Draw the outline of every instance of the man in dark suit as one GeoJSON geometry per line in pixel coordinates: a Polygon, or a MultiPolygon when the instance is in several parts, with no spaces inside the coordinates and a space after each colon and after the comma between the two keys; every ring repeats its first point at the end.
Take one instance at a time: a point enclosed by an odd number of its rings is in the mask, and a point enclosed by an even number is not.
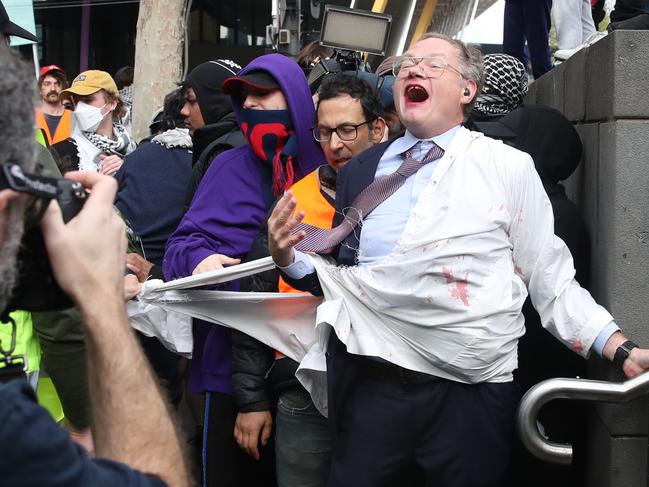
{"type": "Polygon", "coordinates": [[[326,297],[318,313],[317,336],[329,336],[327,355],[329,418],[335,435],[329,486],[389,486],[418,471],[424,474],[426,485],[480,487],[508,485],[518,390],[512,380],[518,341],[525,331],[521,308],[529,292],[545,327],[571,349],[585,357],[592,351],[616,362],[630,377],[649,367],[649,353],[626,340],[608,312],[600,306],[576,283],[570,250],[554,234],[551,208],[529,155],[460,126],[483,82],[481,53],[445,36],[427,34],[394,62],[394,103],[407,132],[404,136],[366,151],[343,167],[337,180],[335,225],[359,210],[362,218],[336,249],[336,264],[314,253],[336,242],[333,235],[318,236],[302,225],[303,212],[294,213],[296,202],[288,190],[269,219],[269,249],[289,284],[326,297]]]}

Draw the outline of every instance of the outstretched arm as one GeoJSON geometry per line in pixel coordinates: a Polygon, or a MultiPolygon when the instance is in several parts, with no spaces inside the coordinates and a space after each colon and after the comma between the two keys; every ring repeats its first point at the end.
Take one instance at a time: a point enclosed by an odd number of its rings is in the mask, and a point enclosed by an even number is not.
{"type": "MultiPolygon", "coordinates": [[[[519,165],[515,171],[517,184],[512,185],[514,195],[510,207],[515,217],[509,231],[514,250],[513,258],[516,271],[528,286],[533,303],[538,312],[545,327],[576,352],[586,357],[590,351],[600,351],[604,358],[612,362],[619,347],[628,340],[612,321],[610,313],[596,303],[587,291],[581,288],[574,278],[575,273],[572,257],[565,243],[554,235],[553,217],[550,204],[530,159],[526,165],[519,165]],[[601,334],[603,344],[597,345],[601,334]]],[[[626,377],[633,377],[649,368],[649,349],[633,348],[622,365],[626,377]]],[[[511,170],[517,166],[512,165],[507,166],[511,170]]]]}
{"type": "Polygon", "coordinates": [[[128,323],[123,301],[123,271],[125,263],[126,245],[124,225],[112,208],[117,186],[113,178],[89,172],[75,172],[67,176],[82,183],[91,193],[82,211],[66,225],[62,220],[59,206],[54,201],[49,207],[42,224],[47,249],[57,281],[77,304],[86,328],[89,379],[94,416],[92,426],[97,455],[124,463],[137,470],[157,476],[172,486],[189,486],[189,474],[176,427],[147,362],[128,323]]]}

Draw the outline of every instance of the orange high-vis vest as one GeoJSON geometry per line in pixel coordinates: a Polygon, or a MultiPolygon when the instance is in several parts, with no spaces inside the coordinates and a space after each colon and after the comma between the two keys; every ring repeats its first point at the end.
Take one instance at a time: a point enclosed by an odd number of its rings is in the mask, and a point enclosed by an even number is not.
{"type": "MultiPolygon", "coordinates": [[[[291,187],[293,195],[297,202],[295,212],[304,211],[305,215],[303,222],[320,228],[332,229],[333,224],[333,219],[335,212],[335,208],[329,203],[320,190],[319,169],[317,169],[306,176],[291,187]]],[[[280,275],[278,284],[279,292],[284,293],[296,293],[309,294],[295,289],[285,282],[280,275]]],[[[284,356],[281,352],[275,351],[275,355],[276,359],[284,356]]]]}
{"type": "Polygon", "coordinates": [[[72,111],[65,109],[54,134],[51,134],[45,116],[40,108],[36,108],[36,122],[39,127],[42,128],[47,138],[50,146],[58,142],[65,140],[71,136],[72,126],[72,111]]]}
{"type": "MultiPolygon", "coordinates": [[[[335,212],[334,207],[329,203],[320,190],[319,169],[317,169],[306,176],[291,187],[291,191],[297,202],[295,212],[304,211],[305,216],[302,222],[320,228],[331,229],[333,224],[333,219],[335,212]]],[[[288,285],[280,276],[279,281],[279,292],[302,293],[288,285]]]]}

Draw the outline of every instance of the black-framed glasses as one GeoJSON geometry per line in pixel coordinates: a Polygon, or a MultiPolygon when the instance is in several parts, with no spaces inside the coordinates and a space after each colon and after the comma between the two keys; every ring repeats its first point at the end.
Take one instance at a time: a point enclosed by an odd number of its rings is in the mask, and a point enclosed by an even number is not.
{"type": "Polygon", "coordinates": [[[358,128],[366,124],[370,123],[370,121],[365,121],[358,124],[344,124],[334,128],[333,129],[325,127],[313,127],[312,131],[314,139],[319,142],[330,142],[333,133],[335,132],[339,139],[343,141],[351,141],[355,140],[358,134],[358,128]]]}
{"type": "Polygon", "coordinates": [[[394,76],[397,77],[401,72],[409,70],[415,67],[421,63],[424,67],[427,74],[432,78],[437,78],[441,77],[446,69],[450,69],[460,75],[460,77],[464,78],[463,74],[457,68],[446,62],[443,58],[436,56],[425,57],[401,56],[397,56],[393,62],[392,71],[394,76]]]}

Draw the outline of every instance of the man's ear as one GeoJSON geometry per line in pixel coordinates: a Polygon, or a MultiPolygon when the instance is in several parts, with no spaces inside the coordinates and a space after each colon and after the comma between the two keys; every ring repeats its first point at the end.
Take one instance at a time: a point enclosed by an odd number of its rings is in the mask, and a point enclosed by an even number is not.
{"type": "Polygon", "coordinates": [[[467,80],[463,87],[461,87],[462,92],[461,97],[461,102],[464,104],[470,104],[476,95],[477,91],[477,85],[475,81],[467,80]]]}
{"type": "Polygon", "coordinates": [[[373,121],[370,126],[370,141],[374,144],[380,143],[385,132],[386,126],[386,121],[381,117],[379,117],[373,121]]]}

